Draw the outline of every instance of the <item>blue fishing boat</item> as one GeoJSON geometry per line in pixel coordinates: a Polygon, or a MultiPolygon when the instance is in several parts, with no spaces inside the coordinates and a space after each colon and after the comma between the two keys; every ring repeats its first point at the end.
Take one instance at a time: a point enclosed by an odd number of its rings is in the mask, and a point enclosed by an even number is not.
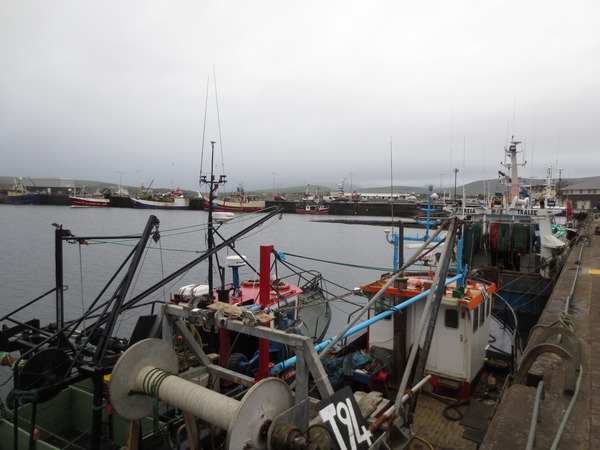
{"type": "Polygon", "coordinates": [[[17,205],[42,204],[46,198],[46,194],[40,193],[32,192],[24,186],[23,180],[20,176],[19,179],[15,179],[12,187],[8,189],[4,189],[0,191],[0,203],[4,203],[8,204],[17,205]]]}

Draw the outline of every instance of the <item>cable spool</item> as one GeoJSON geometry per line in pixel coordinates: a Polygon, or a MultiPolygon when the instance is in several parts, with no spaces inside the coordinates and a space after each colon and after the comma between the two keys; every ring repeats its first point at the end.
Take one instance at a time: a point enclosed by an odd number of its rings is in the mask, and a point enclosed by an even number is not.
{"type": "Polygon", "coordinates": [[[266,432],[269,424],[279,415],[293,406],[294,402],[291,391],[285,382],[277,378],[265,378],[250,388],[241,401],[236,400],[175,376],[178,369],[177,356],[170,345],[160,339],[146,339],[135,344],[124,353],[115,365],[110,382],[110,400],[115,410],[126,419],[136,420],[151,414],[153,396],[227,431],[226,449],[242,449],[250,442],[254,449],[267,449],[266,432]]]}

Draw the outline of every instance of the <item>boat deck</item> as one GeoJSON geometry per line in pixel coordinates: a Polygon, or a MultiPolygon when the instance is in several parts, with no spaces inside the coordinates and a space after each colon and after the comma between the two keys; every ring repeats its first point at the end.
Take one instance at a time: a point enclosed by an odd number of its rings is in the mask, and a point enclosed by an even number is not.
{"type": "MultiPolygon", "coordinates": [[[[414,428],[415,436],[411,441],[408,447],[411,450],[421,450],[431,448],[435,449],[454,450],[462,449],[467,450],[476,450],[477,444],[462,437],[466,427],[461,425],[461,420],[451,420],[444,417],[444,410],[448,404],[441,400],[427,395],[421,395],[418,400],[417,407],[414,418],[414,428]]],[[[460,408],[463,413],[466,408],[465,407],[460,408]]]]}

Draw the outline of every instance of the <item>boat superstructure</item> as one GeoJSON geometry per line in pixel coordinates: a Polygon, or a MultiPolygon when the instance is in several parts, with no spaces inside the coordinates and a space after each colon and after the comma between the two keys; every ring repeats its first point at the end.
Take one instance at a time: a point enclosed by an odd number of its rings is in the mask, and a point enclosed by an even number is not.
{"type": "Polygon", "coordinates": [[[529,192],[519,183],[518,168],[519,141],[512,140],[505,150],[505,164],[509,174],[499,171],[500,180],[509,188],[508,192],[495,194],[485,206],[465,206],[458,200],[445,208],[450,214],[464,220],[464,247],[461,261],[472,270],[478,270],[482,277],[495,282],[500,292],[500,297],[516,309],[526,328],[534,324],[542,310],[563,265],[565,252],[568,247],[565,229],[556,225],[555,218],[559,210],[541,202],[534,207],[529,192]]]}

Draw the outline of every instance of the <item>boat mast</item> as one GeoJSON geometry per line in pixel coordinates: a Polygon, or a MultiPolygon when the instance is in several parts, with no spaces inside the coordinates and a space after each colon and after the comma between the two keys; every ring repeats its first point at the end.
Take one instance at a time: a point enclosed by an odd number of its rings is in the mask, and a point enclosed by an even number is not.
{"type": "MultiPolygon", "coordinates": [[[[226,184],[226,175],[220,175],[218,181],[215,180],[214,169],[214,149],[215,141],[211,141],[211,164],[210,179],[208,182],[205,175],[201,175],[200,180],[200,185],[209,183],[208,227],[208,251],[213,250],[215,246],[214,237],[215,230],[213,224],[213,216],[215,193],[220,184],[226,184]]],[[[210,253],[208,262],[209,268],[208,272],[209,300],[213,300],[213,253],[210,253]]]]}
{"type": "Polygon", "coordinates": [[[67,237],[73,236],[69,230],[63,229],[62,225],[54,223],[52,224],[55,228],[55,275],[56,297],[56,325],[57,329],[62,329],[64,326],[64,305],[63,256],[63,240],[67,237]]]}
{"type": "MultiPolygon", "coordinates": [[[[518,173],[517,152],[517,145],[522,142],[513,140],[512,140],[509,146],[505,150],[507,156],[509,157],[510,161],[509,163],[503,163],[504,166],[510,169],[511,177],[511,198],[519,198],[520,189],[519,182],[518,173]]],[[[520,165],[524,166],[526,162],[520,165]]]]}

